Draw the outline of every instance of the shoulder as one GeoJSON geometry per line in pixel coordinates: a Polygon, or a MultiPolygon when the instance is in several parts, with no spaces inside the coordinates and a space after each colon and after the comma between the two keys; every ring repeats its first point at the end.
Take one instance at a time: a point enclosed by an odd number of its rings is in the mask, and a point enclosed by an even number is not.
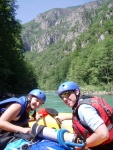
{"type": "Polygon", "coordinates": [[[98,114],[95,108],[90,105],[84,104],[80,105],[80,106],[78,110],[78,114],[81,122],[85,125],[92,129],[94,132],[95,130],[95,129],[101,125],[102,123],[103,125],[103,120],[102,119],[98,114]]]}
{"type": "Polygon", "coordinates": [[[22,105],[26,104],[27,102],[27,98],[24,96],[20,96],[22,97],[17,98],[17,103],[21,104],[22,105]]]}
{"type": "Polygon", "coordinates": [[[14,116],[18,116],[16,115],[20,112],[21,108],[21,105],[17,103],[13,103],[8,105],[7,104],[5,112],[3,114],[5,117],[6,115],[8,119],[9,116],[9,118],[13,118],[14,116]]]}
{"type": "Polygon", "coordinates": [[[81,104],[78,109],[78,111],[83,111],[87,109],[89,111],[96,111],[96,109],[92,106],[88,104],[81,104]]]}
{"type": "Polygon", "coordinates": [[[22,106],[18,103],[13,103],[7,106],[9,107],[6,108],[9,108],[13,110],[16,110],[21,109],[22,106]]]}
{"type": "Polygon", "coordinates": [[[86,104],[83,104],[79,106],[78,110],[78,114],[80,118],[86,116],[86,119],[88,117],[89,118],[93,116],[95,114],[97,114],[97,112],[95,108],[90,105],[86,104]]]}

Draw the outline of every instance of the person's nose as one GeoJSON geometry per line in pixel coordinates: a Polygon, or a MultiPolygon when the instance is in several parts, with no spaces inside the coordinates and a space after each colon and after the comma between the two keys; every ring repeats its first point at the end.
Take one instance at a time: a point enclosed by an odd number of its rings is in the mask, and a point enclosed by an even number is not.
{"type": "Polygon", "coordinates": [[[39,106],[40,102],[39,101],[36,102],[39,106]]]}
{"type": "Polygon", "coordinates": [[[65,98],[64,96],[63,101],[66,102],[67,100],[66,96],[65,98]]]}

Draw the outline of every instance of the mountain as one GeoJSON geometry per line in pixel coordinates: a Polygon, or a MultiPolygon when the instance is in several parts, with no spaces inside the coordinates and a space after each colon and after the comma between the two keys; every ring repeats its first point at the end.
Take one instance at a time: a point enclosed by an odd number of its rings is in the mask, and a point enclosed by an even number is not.
{"type": "Polygon", "coordinates": [[[108,84],[113,82],[113,78],[111,74],[113,73],[113,69],[112,69],[111,65],[105,66],[104,63],[106,62],[99,62],[100,58],[104,57],[103,50],[108,50],[110,54],[108,58],[112,61],[111,57],[113,54],[113,49],[111,44],[113,41],[112,37],[113,31],[112,27],[113,23],[113,4],[112,0],[100,0],[91,2],[84,5],[76,6],[71,7],[63,9],[56,8],[48,11],[44,13],[40,14],[33,20],[23,25],[22,33],[22,37],[24,46],[24,54],[26,59],[31,62],[34,68],[37,78],[38,86],[44,89],[54,89],[58,86],[60,82],[67,80],[77,80],[81,84],[92,84],[97,85],[101,83],[100,85],[108,84]],[[94,58],[98,58],[98,66],[95,62],[94,58]],[[102,67],[99,71],[99,66],[100,64],[102,67]],[[102,74],[101,79],[100,78],[100,73],[102,74]],[[95,63],[92,65],[92,61],[95,63]]]}
{"type": "MultiPolygon", "coordinates": [[[[97,1],[93,2],[91,2],[84,5],[79,6],[75,6],[63,9],[58,8],[50,10],[42,14],[40,14],[32,21],[28,23],[23,26],[22,36],[25,47],[25,50],[35,50],[39,52],[44,51],[46,50],[48,46],[54,43],[56,43],[60,40],[62,40],[65,42],[67,42],[77,37],[84,32],[87,31],[92,22],[91,19],[94,15],[95,17],[95,10],[100,7],[101,7],[101,3],[97,1]]],[[[75,47],[73,42],[73,44],[73,50],[75,47]]]]}

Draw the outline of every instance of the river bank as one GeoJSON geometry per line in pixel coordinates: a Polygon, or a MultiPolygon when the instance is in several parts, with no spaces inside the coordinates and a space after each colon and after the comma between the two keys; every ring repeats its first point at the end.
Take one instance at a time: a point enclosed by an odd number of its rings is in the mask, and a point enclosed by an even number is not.
{"type": "MultiPolygon", "coordinates": [[[[83,91],[82,90],[81,95],[113,95],[113,91],[108,91],[110,92],[104,91],[83,91]]],[[[13,97],[18,97],[18,95],[22,95],[22,94],[17,94],[8,93],[4,94],[0,94],[0,100],[1,100],[13,97]]],[[[44,91],[47,92],[57,92],[55,91],[44,91]]],[[[26,94],[23,94],[23,96],[24,95],[26,94]]]]}
{"type": "Polygon", "coordinates": [[[113,95],[113,91],[108,92],[104,91],[87,91],[80,93],[85,95],[87,94],[88,95],[113,95]]]}
{"type": "MultiPolygon", "coordinates": [[[[113,95],[113,91],[108,91],[110,92],[104,91],[83,91],[82,90],[81,95],[113,95]]],[[[53,92],[53,93],[57,91],[45,91],[48,92],[53,92]]]]}

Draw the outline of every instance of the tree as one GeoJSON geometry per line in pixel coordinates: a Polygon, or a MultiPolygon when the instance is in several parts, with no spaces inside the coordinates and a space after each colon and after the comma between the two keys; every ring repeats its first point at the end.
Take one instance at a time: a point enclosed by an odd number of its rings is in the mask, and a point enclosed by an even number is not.
{"type": "Polygon", "coordinates": [[[1,0],[0,5],[0,71],[1,69],[0,76],[0,85],[0,91],[5,92],[10,92],[17,93],[18,91],[21,92],[25,91],[24,92],[32,87],[33,85],[36,86],[36,84],[34,84],[35,80],[34,81],[35,76],[31,67],[27,67],[29,66],[24,60],[23,54],[22,51],[23,47],[21,37],[21,25],[18,20],[15,19],[15,11],[17,8],[17,6],[15,4],[15,0],[1,0]],[[33,82],[28,82],[29,80],[33,82]]]}

